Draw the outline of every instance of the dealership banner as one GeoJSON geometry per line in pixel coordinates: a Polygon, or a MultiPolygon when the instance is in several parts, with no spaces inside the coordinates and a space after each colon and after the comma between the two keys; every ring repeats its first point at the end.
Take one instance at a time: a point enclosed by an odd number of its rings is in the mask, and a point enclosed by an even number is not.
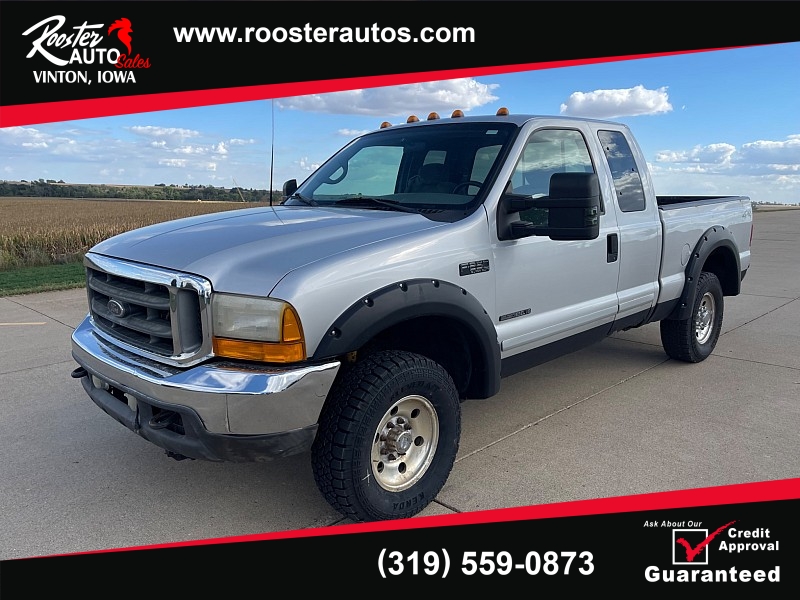
{"type": "Polygon", "coordinates": [[[451,515],[313,529],[214,540],[0,562],[0,592],[3,598],[31,597],[38,592],[72,589],[95,594],[108,589],[105,573],[115,581],[111,589],[128,584],[145,593],[176,593],[259,590],[272,594],[292,583],[309,592],[332,590],[405,590],[460,589],[499,591],[530,590],[543,585],[564,590],[664,591],[683,595],[688,587],[721,594],[742,586],[747,593],[781,597],[800,582],[795,564],[800,526],[796,517],[800,504],[800,479],[784,480],[451,515]]]}
{"type": "Polygon", "coordinates": [[[706,7],[662,2],[650,7],[628,2],[119,2],[27,2],[0,0],[0,127],[298,95],[505,72],[558,67],[602,61],[794,41],[798,39],[796,20],[788,13],[791,3],[708,2],[706,7]]]}

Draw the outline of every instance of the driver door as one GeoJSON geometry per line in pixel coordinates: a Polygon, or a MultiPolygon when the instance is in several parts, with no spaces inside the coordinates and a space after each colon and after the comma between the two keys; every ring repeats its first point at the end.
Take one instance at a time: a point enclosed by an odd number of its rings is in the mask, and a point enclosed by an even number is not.
{"type": "MultiPolygon", "coordinates": [[[[600,234],[595,240],[556,241],[544,236],[534,236],[513,240],[497,241],[494,247],[494,262],[497,280],[496,304],[497,308],[496,322],[503,360],[514,356],[516,360],[504,360],[504,373],[508,364],[524,363],[526,353],[533,364],[552,358],[574,345],[575,349],[584,343],[605,337],[618,310],[617,288],[619,273],[619,260],[610,250],[612,237],[618,234],[613,208],[601,205],[600,234]]],[[[533,132],[525,143],[510,180],[514,193],[541,197],[549,194],[549,181],[552,174],[563,172],[596,172],[586,141],[589,132],[581,129],[542,128],[533,132]]],[[[521,219],[539,225],[547,225],[547,209],[532,209],[519,214],[521,219]]],[[[608,197],[608,192],[601,185],[601,196],[608,197]]]]}

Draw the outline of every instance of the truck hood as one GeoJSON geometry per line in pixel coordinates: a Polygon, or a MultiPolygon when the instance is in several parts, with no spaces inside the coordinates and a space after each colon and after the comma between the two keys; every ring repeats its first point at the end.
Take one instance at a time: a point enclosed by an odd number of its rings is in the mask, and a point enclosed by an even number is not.
{"type": "Polygon", "coordinates": [[[442,222],[435,222],[417,214],[392,211],[340,208],[277,206],[273,208],[256,208],[222,212],[176,220],[146,227],[115,236],[94,246],[90,252],[201,276],[210,280],[215,291],[265,295],[290,271],[324,258],[382,240],[442,226],[442,222]]]}

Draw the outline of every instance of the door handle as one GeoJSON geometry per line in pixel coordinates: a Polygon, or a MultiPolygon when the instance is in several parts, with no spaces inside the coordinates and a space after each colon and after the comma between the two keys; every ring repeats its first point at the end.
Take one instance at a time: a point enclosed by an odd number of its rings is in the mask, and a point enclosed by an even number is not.
{"type": "Polygon", "coordinates": [[[618,261],[619,247],[619,239],[618,234],[612,233],[607,236],[607,262],[610,263],[618,261]]]}

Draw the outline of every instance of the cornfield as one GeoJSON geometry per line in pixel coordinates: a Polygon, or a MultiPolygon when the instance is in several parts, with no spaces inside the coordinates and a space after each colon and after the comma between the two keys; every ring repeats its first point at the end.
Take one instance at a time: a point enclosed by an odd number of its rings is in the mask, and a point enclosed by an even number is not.
{"type": "Polygon", "coordinates": [[[0,198],[0,270],[80,261],[84,253],[95,244],[117,234],[144,226],[179,218],[229,210],[269,205],[262,203],[146,201],[125,201],[37,198],[0,198]]]}

